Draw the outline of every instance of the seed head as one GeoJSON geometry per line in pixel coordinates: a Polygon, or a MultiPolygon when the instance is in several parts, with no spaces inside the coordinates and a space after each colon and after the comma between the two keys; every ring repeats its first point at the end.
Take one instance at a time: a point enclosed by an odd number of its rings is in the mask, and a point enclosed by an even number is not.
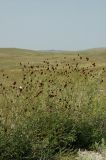
{"type": "Polygon", "coordinates": [[[15,82],[14,80],[13,85],[16,85],[16,81],[15,82]]]}
{"type": "Polygon", "coordinates": [[[95,62],[91,64],[94,66],[95,67],[96,66],[95,62]]]}
{"type": "Polygon", "coordinates": [[[90,58],[86,57],[86,60],[89,61],[89,59],[90,58]]]}

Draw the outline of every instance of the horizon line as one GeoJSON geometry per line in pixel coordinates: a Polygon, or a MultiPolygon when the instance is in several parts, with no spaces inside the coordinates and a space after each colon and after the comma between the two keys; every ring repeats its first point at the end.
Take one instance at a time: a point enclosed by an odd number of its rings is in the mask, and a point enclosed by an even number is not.
{"type": "Polygon", "coordinates": [[[68,52],[77,52],[80,51],[78,52],[83,51],[95,50],[106,49],[106,47],[102,47],[92,48],[81,49],[77,50],[79,49],[74,50],[70,50],[58,49],[34,49],[28,48],[24,48],[18,47],[20,48],[16,47],[0,47],[0,49],[17,49],[24,50],[37,51],[43,51],[41,52],[45,51],[50,52],[48,51],[53,52],[57,52],[55,51],[61,52],[65,52],[63,51],[68,52]]]}

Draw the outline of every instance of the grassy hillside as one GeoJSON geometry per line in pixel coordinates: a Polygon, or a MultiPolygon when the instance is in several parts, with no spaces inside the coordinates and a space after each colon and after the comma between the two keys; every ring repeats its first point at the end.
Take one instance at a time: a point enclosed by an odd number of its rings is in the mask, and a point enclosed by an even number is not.
{"type": "MultiPolygon", "coordinates": [[[[65,55],[67,59],[68,57],[73,58],[73,56],[79,53],[79,54],[85,56],[83,57],[89,56],[87,57],[91,58],[91,61],[95,61],[98,64],[102,66],[106,67],[106,49],[94,49],[82,51],[73,52],[69,51],[64,51],[60,52],[56,51],[52,52],[53,51],[37,51],[21,49],[9,48],[0,48],[0,67],[2,67],[4,68],[8,66],[13,66],[15,67],[20,61],[24,63],[30,62],[31,63],[39,63],[43,61],[43,60],[47,58],[52,61],[61,60],[65,55]]],[[[84,62],[84,59],[83,60],[84,62]]]]}
{"type": "MultiPolygon", "coordinates": [[[[75,58],[80,64],[84,66],[95,62],[97,70],[101,70],[99,69],[104,68],[106,69],[106,49],[102,48],[98,49],[91,49],[83,51],[76,52],[66,51],[59,52],[57,51],[36,51],[23,49],[9,48],[0,48],[0,75],[3,70],[7,73],[11,74],[16,77],[19,76],[20,71],[20,67],[19,63],[27,64],[28,63],[36,65],[38,64],[42,64],[44,60],[49,60],[51,64],[61,63],[62,60],[63,64],[65,60],[69,62],[69,63],[73,63],[73,59],[75,58]],[[79,54],[81,57],[82,55],[82,59],[80,62],[77,55],[79,54]],[[88,61],[86,61],[86,57],[89,57],[90,60],[88,61]]],[[[104,90],[106,90],[106,71],[104,74],[104,90]]]]}

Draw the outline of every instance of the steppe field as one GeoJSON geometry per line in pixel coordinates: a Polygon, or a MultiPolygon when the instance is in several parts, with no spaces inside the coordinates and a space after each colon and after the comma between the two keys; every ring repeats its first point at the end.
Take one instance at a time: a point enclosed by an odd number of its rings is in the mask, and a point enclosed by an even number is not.
{"type": "Polygon", "coordinates": [[[0,160],[22,160],[26,159],[31,160],[72,160],[76,159],[81,160],[89,160],[87,159],[81,158],[82,151],[87,150],[96,153],[100,154],[101,158],[100,160],[106,160],[106,149],[105,145],[106,137],[106,48],[95,49],[91,49],[84,51],[35,51],[22,49],[8,48],[1,48],[0,51],[0,160]]]}

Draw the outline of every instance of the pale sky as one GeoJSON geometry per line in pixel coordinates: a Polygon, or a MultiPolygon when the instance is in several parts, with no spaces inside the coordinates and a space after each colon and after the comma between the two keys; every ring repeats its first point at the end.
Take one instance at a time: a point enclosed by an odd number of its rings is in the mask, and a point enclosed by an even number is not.
{"type": "Polygon", "coordinates": [[[26,48],[27,49],[51,50],[80,50],[84,49],[102,47],[106,47],[106,0],[0,0],[0,47],[26,48]]]}

